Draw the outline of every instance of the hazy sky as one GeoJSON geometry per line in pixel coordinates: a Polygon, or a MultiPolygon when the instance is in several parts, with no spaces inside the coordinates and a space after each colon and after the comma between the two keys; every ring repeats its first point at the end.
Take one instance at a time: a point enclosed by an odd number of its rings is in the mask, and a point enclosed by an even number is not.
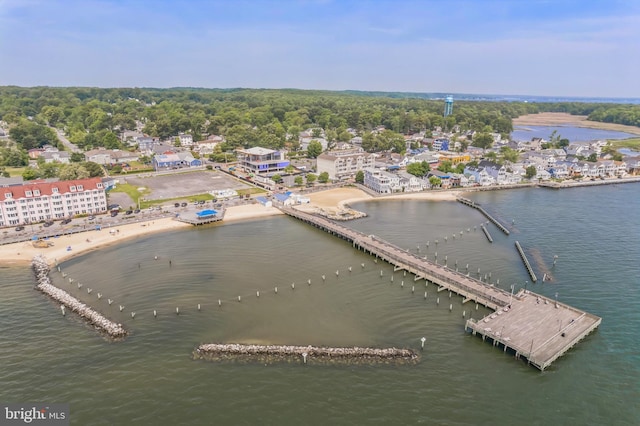
{"type": "Polygon", "coordinates": [[[218,88],[241,87],[259,88],[346,89],[394,91],[620,97],[640,97],[640,0],[327,0],[192,0],[0,0],[0,85],[34,86],[165,87],[184,86],[218,88]]]}

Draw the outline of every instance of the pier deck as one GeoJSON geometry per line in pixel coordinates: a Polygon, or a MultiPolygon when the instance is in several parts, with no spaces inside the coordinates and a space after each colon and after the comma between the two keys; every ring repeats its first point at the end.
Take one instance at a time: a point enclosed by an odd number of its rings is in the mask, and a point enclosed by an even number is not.
{"type": "Polygon", "coordinates": [[[480,334],[484,340],[488,338],[492,341],[493,345],[514,351],[517,358],[521,357],[526,358],[528,362],[541,370],[543,370],[559,357],[599,326],[601,318],[547,298],[529,291],[521,290],[508,310],[504,308],[493,313],[478,321],[471,319],[466,322],[465,328],[475,335],[480,334]]]}
{"type": "Polygon", "coordinates": [[[290,208],[280,208],[284,213],[348,241],[355,247],[378,257],[394,265],[394,270],[403,269],[415,275],[415,280],[423,278],[439,286],[439,290],[449,290],[465,297],[464,302],[472,300],[496,311],[479,320],[467,320],[464,329],[481,335],[483,339],[490,338],[494,345],[501,345],[506,353],[509,348],[518,358],[525,357],[531,365],[543,370],[600,325],[601,318],[535,293],[523,290],[514,294],[483,282],[472,277],[408,252],[374,235],[367,235],[341,225],[324,218],[290,208]]]}

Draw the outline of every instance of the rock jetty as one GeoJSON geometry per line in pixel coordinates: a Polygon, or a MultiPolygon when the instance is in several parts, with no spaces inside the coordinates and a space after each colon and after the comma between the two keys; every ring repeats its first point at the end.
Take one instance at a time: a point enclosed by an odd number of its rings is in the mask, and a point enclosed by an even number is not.
{"type": "Polygon", "coordinates": [[[105,333],[112,338],[122,338],[127,335],[127,331],[119,324],[109,320],[65,291],[58,288],[51,284],[49,276],[49,266],[44,256],[39,255],[33,258],[32,265],[36,278],[37,283],[35,288],[47,295],[54,300],[77,314],[100,331],[105,333]]]}
{"type": "Polygon", "coordinates": [[[194,354],[195,358],[215,360],[252,360],[264,362],[292,361],[302,363],[358,362],[369,363],[416,363],[419,358],[416,352],[410,349],[388,348],[344,347],[285,346],[281,345],[218,344],[211,343],[199,345],[194,354]]]}

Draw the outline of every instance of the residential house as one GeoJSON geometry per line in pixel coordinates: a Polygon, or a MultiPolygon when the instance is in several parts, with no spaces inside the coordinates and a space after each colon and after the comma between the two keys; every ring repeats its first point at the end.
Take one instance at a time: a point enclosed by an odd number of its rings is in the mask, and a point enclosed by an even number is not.
{"type": "Polygon", "coordinates": [[[202,165],[202,161],[194,158],[190,152],[177,152],[179,153],[163,154],[158,154],[153,157],[153,165],[156,170],[173,168],[173,169],[185,167],[194,167],[202,165]]]}
{"type": "Polygon", "coordinates": [[[422,179],[405,171],[400,171],[396,174],[400,177],[399,184],[403,192],[418,192],[423,190],[428,187],[428,183],[422,179]]]}
{"type": "Polygon", "coordinates": [[[449,149],[449,139],[439,138],[434,140],[432,144],[432,147],[434,151],[448,151],[449,149]]]}
{"type": "Polygon", "coordinates": [[[442,150],[437,154],[439,162],[445,161],[449,161],[454,165],[461,163],[466,163],[471,161],[471,156],[467,153],[460,153],[442,150]]]}
{"type": "Polygon", "coordinates": [[[55,163],[53,162],[61,163],[65,163],[65,164],[70,162],[70,156],[69,152],[63,151],[46,151],[41,153],[40,157],[44,158],[45,163],[55,163]]]}
{"type": "Polygon", "coordinates": [[[451,175],[448,173],[442,172],[438,170],[432,170],[428,172],[428,173],[425,177],[425,181],[429,183],[430,186],[430,178],[432,177],[436,177],[440,179],[441,183],[440,182],[440,187],[445,189],[450,188],[452,184],[451,181],[451,175]]]}
{"type": "Polygon", "coordinates": [[[224,142],[224,138],[222,136],[212,135],[206,139],[201,141],[194,142],[193,150],[200,153],[202,155],[208,155],[214,153],[215,149],[220,143],[224,142]]]}
{"type": "Polygon", "coordinates": [[[468,167],[470,166],[464,168],[464,174],[466,175],[470,182],[480,186],[487,186],[495,184],[495,180],[483,167],[468,167]]]}
{"type": "Polygon", "coordinates": [[[188,148],[192,147],[194,143],[192,135],[188,134],[180,133],[178,136],[179,142],[180,140],[180,146],[188,148]]]}
{"type": "Polygon", "coordinates": [[[136,137],[135,140],[138,146],[138,150],[144,152],[151,152],[154,146],[155,146],[161,143],[160,142],[158,138],[157,138],[145,136],[141,137],[136,137]]]}

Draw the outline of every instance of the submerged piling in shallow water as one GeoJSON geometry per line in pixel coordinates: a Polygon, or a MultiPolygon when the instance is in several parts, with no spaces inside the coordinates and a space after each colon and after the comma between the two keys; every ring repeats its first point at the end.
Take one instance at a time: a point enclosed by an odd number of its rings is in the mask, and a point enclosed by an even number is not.
{"type": "Polygon", "coordinates": [[[325,347],[303,346],[268,345],[228,344],[219,344],[211,343],[198,346],[194,352],[194,357],[198,359],[219,360],[233,360],[237,359],[244,360],[266,362],[291,361],[299,363],[303,357],[306,363],[312,364],[316,362],[321,363],[358,361],[368,363],[416,363],[419,359],[418,353],[410,349],[389,348],[347,347],[325,347]]]}
{"type": "Polygon", "coordinates": [[[113,322],[80,301],[65,291],[58,288],[51,284],[49,276],[49,266],[43,256],[40,255],[33,258],[32,265],[36,278],[37,283],[35,288],[78,315],[97,329],[113,338],[120,338],[127,335],[127,331],[123,328],[121,324],[113,322]]]}

